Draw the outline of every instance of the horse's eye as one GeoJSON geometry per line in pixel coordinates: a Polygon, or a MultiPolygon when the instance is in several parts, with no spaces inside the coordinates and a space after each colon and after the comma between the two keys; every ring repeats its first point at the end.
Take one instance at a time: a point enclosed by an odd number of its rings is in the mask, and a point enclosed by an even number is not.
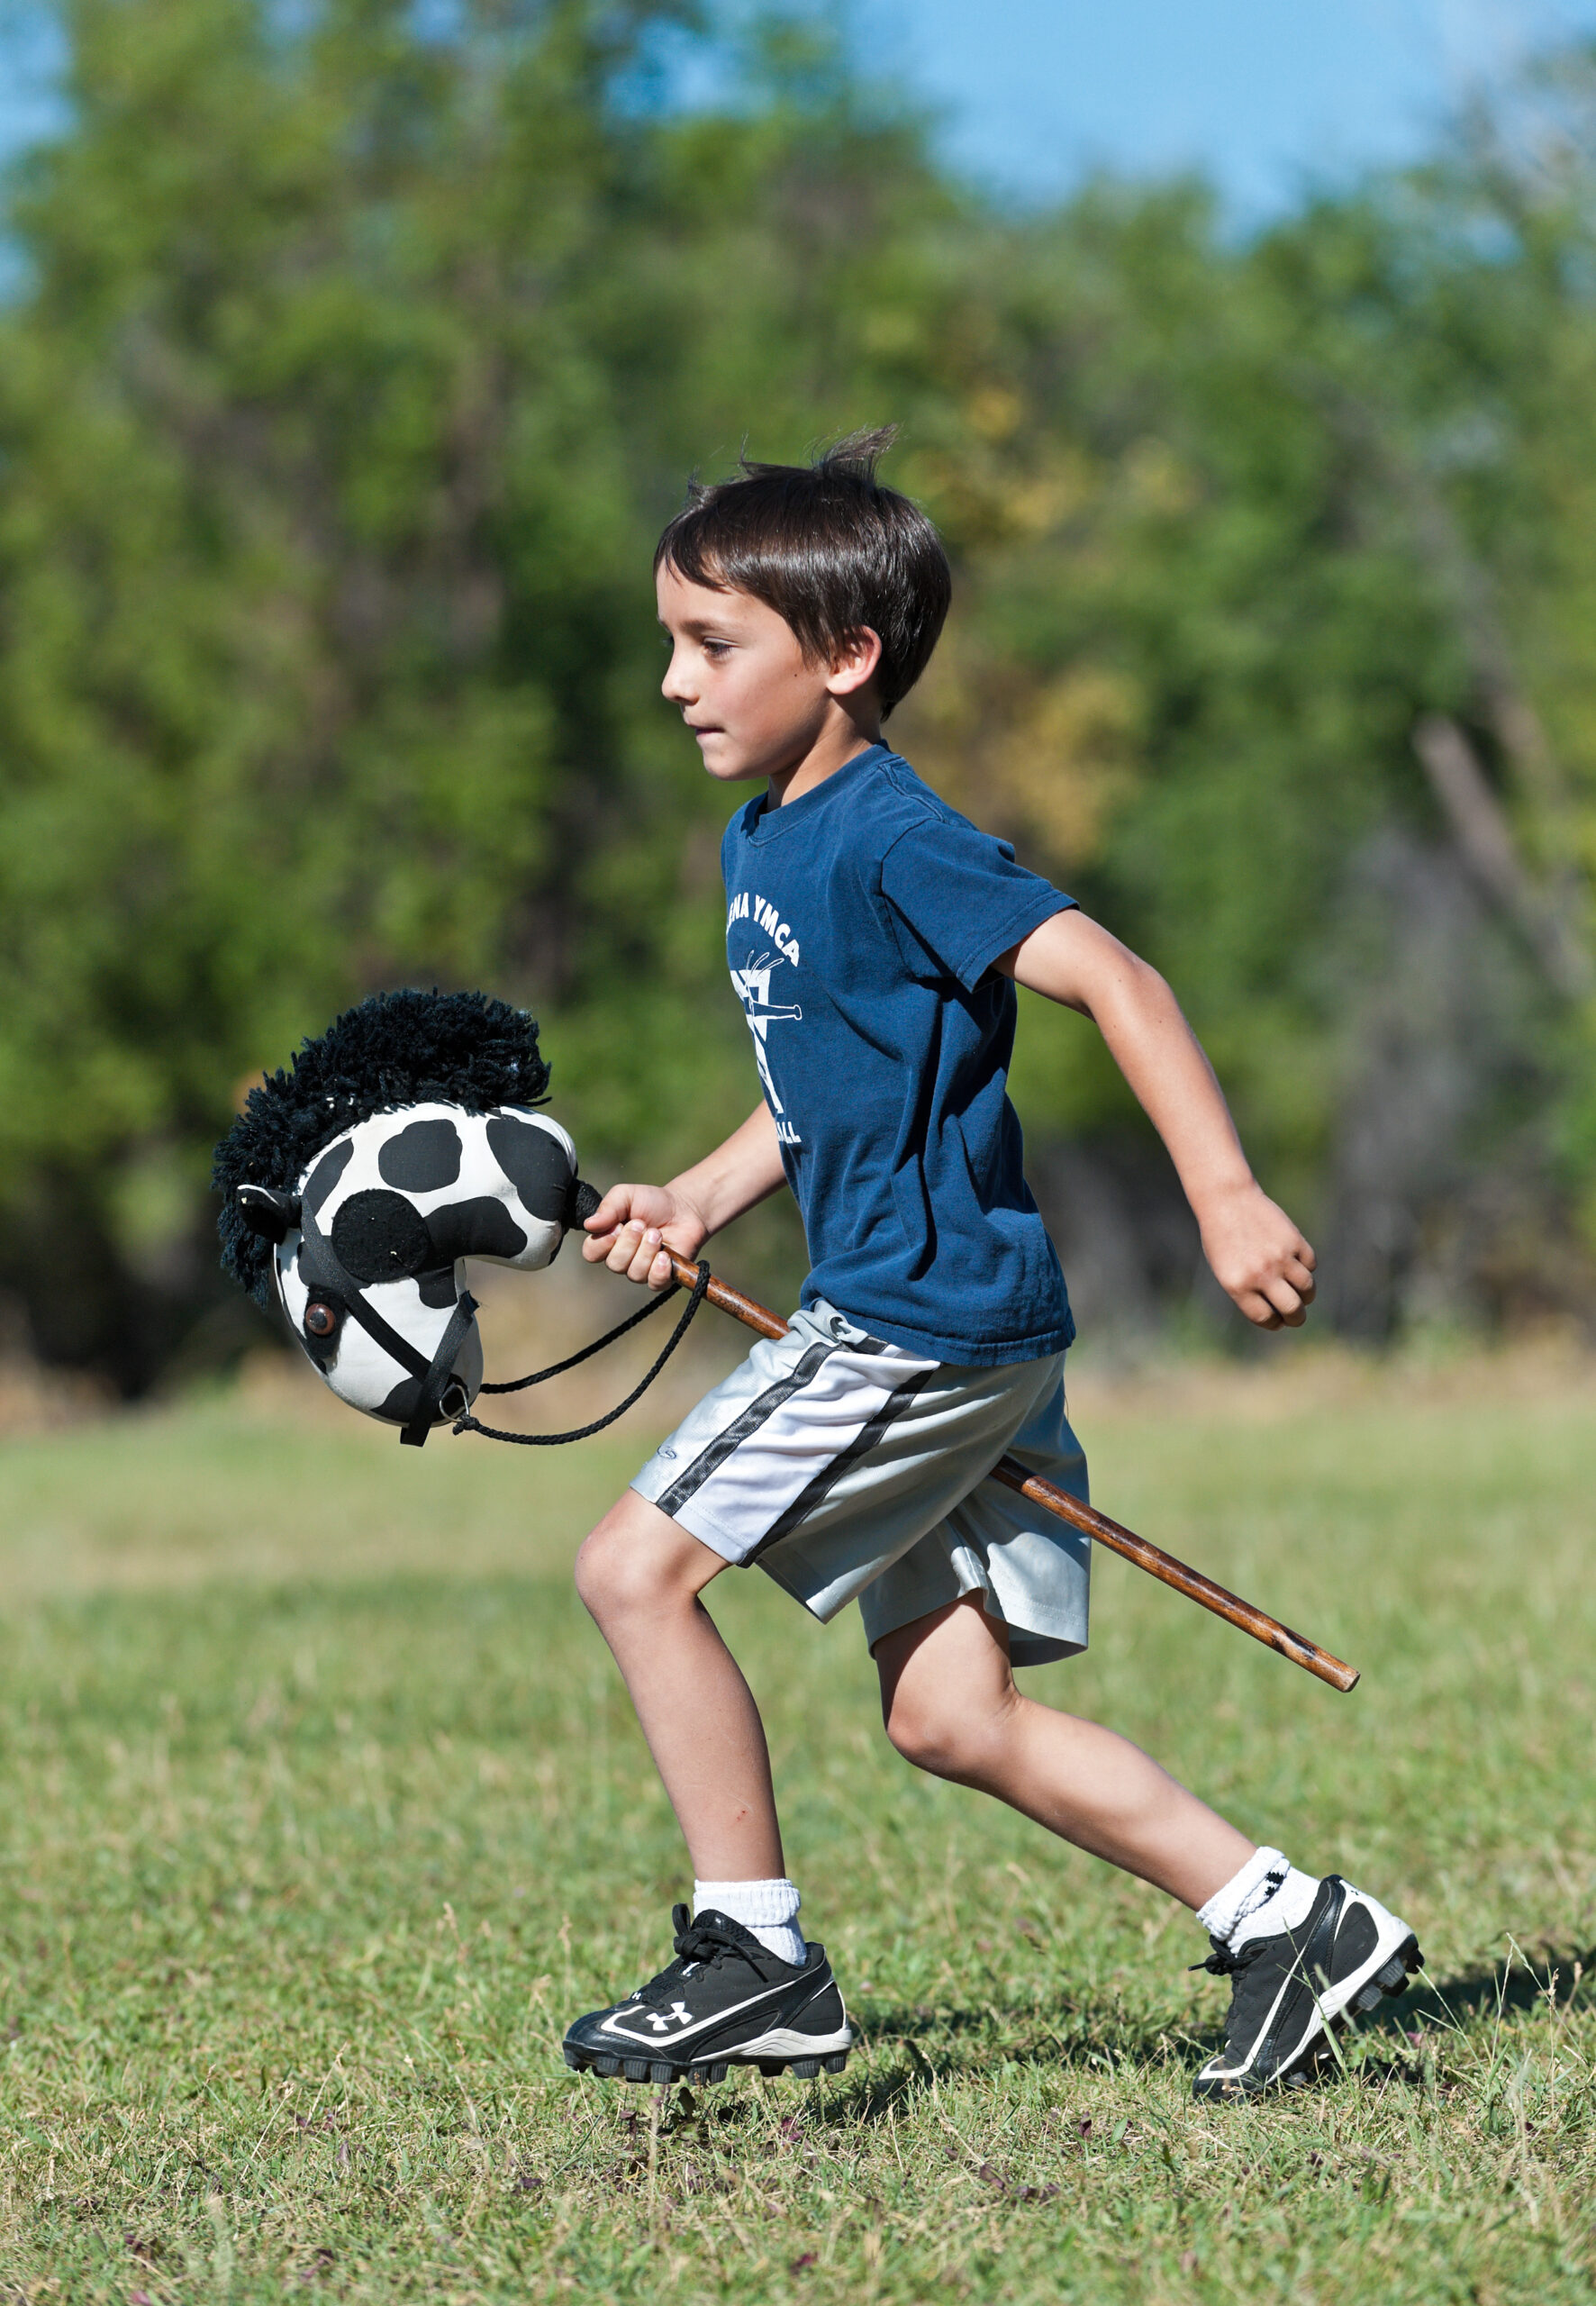
{"type": "Polygon", "coordinates": [[[304,1317],[304,1326],[306,1333],[320,1339],[330,1338],[335,1331],[338,1321],[338,1315],[332,1307],[322,1302],[313,1302],[306,1307],[304,1317]]]}

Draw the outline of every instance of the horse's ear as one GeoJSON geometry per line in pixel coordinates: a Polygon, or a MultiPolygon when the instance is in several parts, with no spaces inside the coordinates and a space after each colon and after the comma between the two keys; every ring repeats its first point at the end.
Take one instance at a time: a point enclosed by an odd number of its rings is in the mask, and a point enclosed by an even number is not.
{"type": "Polygon", "coordinates": [[[246,1223],[252,1231],[277,1244],[301,1223],[301,1204],[296,1195],[258,1185],[243,1184],[236,1187],[236,1197],[246,1223]]]}

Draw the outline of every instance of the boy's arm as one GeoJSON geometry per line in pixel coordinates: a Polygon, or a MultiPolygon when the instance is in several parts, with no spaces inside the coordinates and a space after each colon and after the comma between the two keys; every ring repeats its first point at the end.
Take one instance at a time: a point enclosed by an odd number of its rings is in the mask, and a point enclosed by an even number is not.
{"type": "Polygon", "coordinates": [[[993,966],[1016,981],[1092,1019],[1165,1144],[1199,1224],[1204,1252],[1218,1279],[1243,1312],[1260,1327],[1301,1326],[1314,1295],[1315,1253],[1288,1217],[1261,1190],[1252,1174],[1213,1070],[1167,985],[1156,971],[1077,909],[1055,914],[993,966]]]}
{"type": "Polygon", "coordinates": [[[589,1262],[605,1261],[611,1270],[662,1289],[672,1278],[668,1252],[695,1259],[703,1242],[785,1182],[774,1121],[763,1102],[738,1130],[705,1158],[663,1186],[626,1183],[612,1187],[586,1223],[583,1254],[589,1262]]]}

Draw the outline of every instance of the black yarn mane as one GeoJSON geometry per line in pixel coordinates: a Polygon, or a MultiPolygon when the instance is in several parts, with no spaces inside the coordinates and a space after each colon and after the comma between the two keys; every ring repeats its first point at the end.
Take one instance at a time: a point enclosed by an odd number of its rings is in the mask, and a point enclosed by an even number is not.
{"type": "Polygon", "coordinates": [[[325,1143],[376,1113],[422,1102],[444,1103],[479,1113],[504,1105],[529,1108],[546,1100],[549,1068],[540,1054],[536,1019],[480,992],[449,994],[407,990],[375,994],[340,1015],[320,1038],[304,1041],[289,1064],[250,1090],[242,1111],[215,1150],[212,1185],[223,1200],[218,1221],[222,1265],[263,1307],[271,1307],[272,1246],[245,1223],[234,1191],[243,1182],[290,1192],[325,1143]]]}

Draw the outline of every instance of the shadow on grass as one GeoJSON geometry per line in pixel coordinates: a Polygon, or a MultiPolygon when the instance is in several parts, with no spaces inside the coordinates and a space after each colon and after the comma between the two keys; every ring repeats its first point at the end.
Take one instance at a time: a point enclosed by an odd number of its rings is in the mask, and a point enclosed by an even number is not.
{"type": "Polygon", "coordinates": [[[916,2006],[875,2008],[857,2028],[858,2046],[868,2057],[830,2099],[839,2119],[867,2124],[885,2119],[891,2108],[933,2084],[960,2081],[1002,2065],[1104,2074],[1163,2070],[1202,2047],[1198,2039],[1157,2020],[1128,2021],[1123,2011],[1072,2010],[1059,2013],[1070,2030],[1055,2029],[1033,2004],[1022,2010],[991,2007],[929,2011],[916,2006]]]}

